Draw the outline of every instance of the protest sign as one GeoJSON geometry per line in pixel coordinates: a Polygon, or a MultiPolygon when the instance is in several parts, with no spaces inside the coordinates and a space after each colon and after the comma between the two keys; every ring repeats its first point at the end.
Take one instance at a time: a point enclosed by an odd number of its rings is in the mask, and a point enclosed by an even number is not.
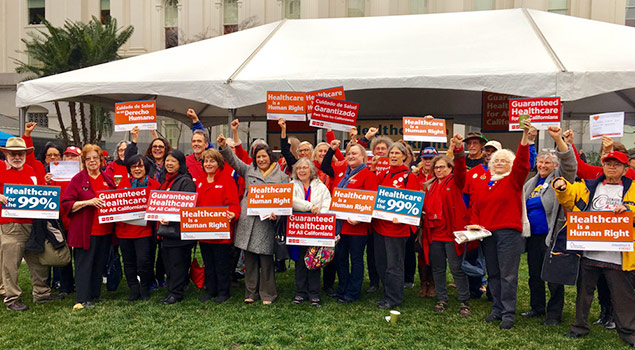
{"type": "Polygon", "coordinates": [[[561,104],[560,97],[546,97],[542,98],[521,98],[509,99],[509,131],[522,131],[519,121],[521,115],[529,115],[533,126],[537,129],[542,130],[548,129],[549,126],[560,126],[561,116],[561,104]]]}
{"type": "Polygon", "coordinates": [[[166,220],[172,222],[179,222],[181,218],[180,211],[181,208],[193,208],[196,204],[198,193],[183,192],[163,191],[151,190],[149,197],[145,216],[145,220],[156,221],[166,220]]]}
{"type": "Polygon", "coordinates": [[[317,96],[340,100],[345,100],[345,95],[343,87],[339,86],[340,87],[336,87],[308,92],[306,93],[307,107],[307,115],[310,120],[312,113],[314,101],[317,96]]]}
{"type": "Polygon", "coordinates": [[[402,223],[419,226],[424,197],[424,192],[379,186],[372,215],[373,218],[391,221],[397,219],[399,223],[402,223]]]}
{"type": "Polygon", "coordinates": [[[509,119],[508,115],[509,113],[509,98],[520,98],[521,96],[493,93],[494,92],[482,91],[482,122],[481,131],[508,131],[509,119]]]}
{"type": "Polygon", "coordinates": [[[337,219],[344,220],[350,219],[355,221],[364,222],[371,222],[373,209],[376,195],[376,192],[372,191],[348,189],[342,188],[335,188],[332,196],[329,213],[335,214],[337,219]]]}
{"type": "Polygon", "coordinates": [[[266,103],[267,119],[270,120],[276,120],[282,118],[288,121],[306,121],[306,92],[286,92],[268,91],[266,103]]]}
{"type": "Polygon", "coordinates": [[[80,161],[52,161],[49,165],[52,176],[51,181],[58,181],[63,182],[70,181],[80,170],[80,161]]]}
{"type": "Polygon", "coordinates": [[[606,113],[590,115],[589,119],[590,123],[589,124],[591,140],[599,139],[603,136],[614,137],[622,137],[624,132],[624,112],[613,112],[611,113],[606,113]]]}
{"type": "Polygon", "coordinates": [[[312,214],[294,214],[289,216],[287,222],[286,245],[312,246],[335,247],[335,237],[336,219],[335,215],[323,214],[318,215],[312,214]]]}
{"type": "Polygon", "coordinates": [[[181,239],[186,240],[213,239],[230,239],[230,223],[226,215],[229,207],[197,207],[195,208],[183,208],[180,213],[181,217],[181,239]]]}
{"type": "Polygon", "coordinates": [[[7,218],[55,219],[59,219],[59,211],[61,190],[60,187],[44,186],[4,184],[4,189],[3,193],[7,198],[7,204],[2,205],[2,217],[7,218]]]}
{"type": "Polygon", "coordinates": [[[142,188],[126,189],[99,191],[96,193],[98,198],[104,200],[104,206],[98,209],[98,219],[99,223],[107,223],[143,219],[146,212],[149,190],[146,186],[142,188]]]}
{"type": "Polygon", "coordinates": [[[359,108],[359,104],[354,102],[339,100],[317,96],[314,100],[313,105],[313,109],[311,117],[310,125],[319,128],[336,130],[348,132],[355,126],[359,108]]]}
{"type": "MultiPolygon", "coordinates": [[[[377,162],[375,166],[375,172],[376,174],[380,174],[382,173],[390,168],[389,159],[390,158],[384,157],[380,157],[377,162]]],[[[368,156],[367,161],[367,165],[370,169],[371,168],[373,156],[368,156]]]]}
{"type": "Polygon", "coordinates": [[[606,212],[567,212],[567,249],[576,250],[607,251],[633,251],[633,213],[629,211],[619,214],[608,211],[606,212]]]}
{"type": "Polygon", "coordinates": [[[151,100],[149,101],[134,101],[118,103],[115,104],[115,131],[130,131],[136,126],[138,126],[140,130],[157,130],[156,105],[156,101],[151,100]]]}
{"type": "Polygon", "coordinates": [[[265,217],[271,214],[280,215],[291,215],[292,211],[293,187],[292,183],[286,184],[249,184],[248,198],[247,215],[252,216],[257,216],[265,217]]]}
{"type": "Polygon", "coordinates": [[[412,117],[403,117],[403,140],[408,141],[417,141],[440,142],[447,142],[447,133],[444,119],[431,119],[412,117]]]}

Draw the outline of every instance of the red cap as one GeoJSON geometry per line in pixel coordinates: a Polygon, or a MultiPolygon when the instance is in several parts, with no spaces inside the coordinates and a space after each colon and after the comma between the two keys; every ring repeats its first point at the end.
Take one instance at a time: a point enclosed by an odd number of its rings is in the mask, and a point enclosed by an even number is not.
{"type": "Polygon", "coordinates": [[[615,151],[611,152],[602,158],[602,163],[603,163],[608,159],[614,159],[622,163],[627,165],[628,163],[628,157],[623,152],[615,151]]]}
{"type": "Polygon", "coordinates": [[[66,148],[66,150],[62,153],[65,154],[72,154],[77,156],[81,156],[81,149],[75,146],[70,146],[66,148]]]}
{"type": "Polygon", "coordinates": [[[104,157],[108,157],[109,153],[105,150],[102,150],[102,154],[104,157]]]}

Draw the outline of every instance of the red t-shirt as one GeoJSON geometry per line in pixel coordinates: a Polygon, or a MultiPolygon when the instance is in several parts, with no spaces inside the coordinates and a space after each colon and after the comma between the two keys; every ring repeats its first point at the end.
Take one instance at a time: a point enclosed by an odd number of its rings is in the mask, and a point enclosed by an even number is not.
{"type": "MultiPolygon", "coordinates": [[[[4,193],[4,184],[29,185],[38,185],[38,178],[33,168],[26,163],[21,170],[17,170],[14,168],[7,169],[6,163],[2,163],[0,163],[0,184],[2,187],[2,193],[4,193]]],[[[0,224],[4,224],[13,222],[16,223],[32,223],[33,219],[8,218],[0,217],[0,224]]]]}
{"type": "MultiPolygon", "coordinates": [[[[111,223],[99,224],[97,212],[96,211],[93,218],[93,222],[92,226],[91,235],[104,235],[111,234],[113,230],[113,224],[111,223]]],[[[95,193],[99,191],[110,190],[109,186],[105,181],[101,172],[98,177],[94,179],[89,176],[89,180],[92,188],[95,193]]]]}

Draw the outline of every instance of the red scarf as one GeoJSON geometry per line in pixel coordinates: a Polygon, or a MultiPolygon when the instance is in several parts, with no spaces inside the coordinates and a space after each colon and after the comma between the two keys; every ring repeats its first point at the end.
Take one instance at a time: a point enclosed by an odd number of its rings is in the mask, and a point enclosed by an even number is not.
{"type": "Polygon", "coordinates": [[[179,174],[178,172],[173,172],[175,173],[166,173],[165,179],[161,185],[160,190],[168,190],[174,180],[179,174]]]}

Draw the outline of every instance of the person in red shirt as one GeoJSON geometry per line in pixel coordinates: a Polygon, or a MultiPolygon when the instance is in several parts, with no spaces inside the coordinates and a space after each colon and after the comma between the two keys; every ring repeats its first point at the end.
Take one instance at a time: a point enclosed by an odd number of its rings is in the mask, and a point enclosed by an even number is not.
{"type": "MultiPolygon", "coordinates": [[[[130,292],[128,301],[145,300],[150,300],[150,286],[154,278],[153,266],[155,249],[154,235],[156,225],[140,218],[139,220],[116,222],[115,231],[121,250],[124,271],[130,292]]],[[[160,186],[158,182],[148,176],[148,172],[151,166],[147,158],[137,154],[130,157],[126,166],[127,172],[131,175],[122,179],[118,186],[119,189],[148,187],[148,194],[152,190],[158,190],[160,186]]]]}
{"type": "Polygon", "coordinates": [[[493,235],[483,239],[482,246],[486,261],[489,288],[493,298],[492,311],[485,321],[490,322],[497,320],[502,320],[499,326],[503,329],[511,329],[514,324],[520,256],[524,250],[524,239],[522,235],[522,194],[524,183],[530,169],[529,157],[528,134],[531,124],[527,119],[524,124],[522,137],[516,155],[508,150],[501,150],[494,153],[490,161],[491,179],[484,189],[477,189],[475,197],[469,200],[474,202],[471,206],[471,223],[479,225],[490,231],[493,235]]]}
{"type": "Polygon", "coordinates": [[[72,178],[62,196],[61,205],[61,215],[69,216],[70,220],[68,235],[68,245],[74,248],[73,253],[75,262],[76,302],[74,309],[79,309],[89,306],[93,306],[92,302],[99,301],[101,294],[102,274],[111,243],[112,223],[106,223],[100,224],[98,220],[97,209],[103,207],[104,201],[97,197],[97,192],[116,188],[112,178],[100,170],[103,159],[102,149],[98,146],[93,144],[88,144],[83,147],[81,158],[85,168],[72,178]]]}
{"type": "Polygon", "coordinates": [[[124,140],[125,141],[121,141],[117,144],[116,151],[115,160],[109,163],[104,171],[107,174],[112,177],[115,181],[116,185],[118,185],[122,179],[127,179],[129,176],[128,170],[126,166],[125,159],[125,151],[127,147],[129,142],[124,140]]]}
{"type": "MultiPolygon", "coordinates": [[[[61,299],[59,296],[52,296],[50,287],[45,283],[48,276],[48,267],[40,264],[37,256],[30,254],[25,254],[25,245],[30,236],[33,223],[33,219],[11,218],[2,216],[0,220],[0,266],[2,270],[2,282],[4,290],[3,300],[8,310],[13,311],[25,311],[29,308],[20,300],[22,291],[18,283],[18,272],[21,261],[25,259],[28,266],[33,287],[33,301],[38,303],[61,299]]],[[[33,168],[26,164],[27,153],[33,153],[33,147],[27,147],[25,142],[22,138],[12,137],[7,140],[5,147],[0,147],[6,158],[5,162],[0,165],[0,185],[3,189],[5,184],[32,185],[38,185],[38,177],[33,168]]],[[[8,201],[6,196],[0,193],[0,203],[6,205],[8,201]]]]}
{"type": "Polygon", "coordinates": [[[216,149],[208,149],[201,154],[202,167],[207,175],[197,185],[198,200],[197,207],[229,207],[226,212],[227,218],[230,222],[230,238],[226,239],[203,240],[199,241],[201,252],[205,267],[205,295],[200,298],[200,302],[206,302],[214,298],[217,304],[227,301],[230,297],[232,262],[233,231],[235,222],[239,219],[241,211],[236,184],[234,180],[227,172],[229,168],[221,154],[216,149]]]}

